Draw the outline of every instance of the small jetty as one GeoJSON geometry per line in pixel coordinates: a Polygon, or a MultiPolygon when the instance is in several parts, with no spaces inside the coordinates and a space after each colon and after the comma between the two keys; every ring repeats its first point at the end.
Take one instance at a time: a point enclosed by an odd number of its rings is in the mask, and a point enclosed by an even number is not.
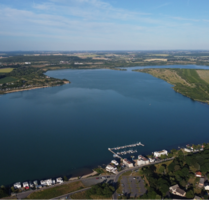
{"type": "Polygon", "coordinates": [[[126,148],[134,147],[139,146],[143,146],[145,145],[140,142],[136,142],[138,143],[122,146],[118,147],[110,148],[112,150],[118,150],[126,148]]]}

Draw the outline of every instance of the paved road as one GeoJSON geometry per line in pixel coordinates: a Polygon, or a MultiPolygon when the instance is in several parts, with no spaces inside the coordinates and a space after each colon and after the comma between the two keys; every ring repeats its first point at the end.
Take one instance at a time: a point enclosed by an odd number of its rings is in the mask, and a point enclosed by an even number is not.
{"type": "Polygon", "coordinates": [[[80,192],[90,189],[92,187],[87,187],[89,188],[86,188],[72,192],[58,197],[52,199],[50,200],[57,199],[71,199],[70,196],[70,195],[80,192]]]}
{"type": "MultiPolygon", "coordinates": [[[[160,163],[172,160],[175,158],[173,157],[171,158],[170,158],[162,160],[147,164],[138,166],[131,168],[126,169],[121,171],[116,175],[115,176],[114,180],[115,184],[117,183],[120,176],[121,175],[126,172],[129,171],[133,170],[132,171],[136,170],[145,166],[147,166],[160,163]]],[[[113,195],[113,199],[117,199],[117,195],[118,197],[116,190],[115,193],[113,195]]]]}

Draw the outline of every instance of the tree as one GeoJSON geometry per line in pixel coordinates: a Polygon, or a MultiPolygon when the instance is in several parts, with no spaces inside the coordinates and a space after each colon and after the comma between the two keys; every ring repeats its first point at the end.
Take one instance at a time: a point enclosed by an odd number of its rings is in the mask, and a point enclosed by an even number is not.
{"type": "Polygon", "coordinates": [[[65,176],[63,176],[63,180],[66,181],[68,181],[68,178],[65,176]]]}
{"type": "Polygon", "coordinates": [[[186,193],[186,197],[189,199],[193,199],[194,197],[194,193],[192,188],[190,188],[186,193]]]}
{"type": "Polygon", "coordinates": [[[159,173],[161,173],[162,174],[165,170],[165,166],[163,165],[161,165],[159,169],[159,173]]]}

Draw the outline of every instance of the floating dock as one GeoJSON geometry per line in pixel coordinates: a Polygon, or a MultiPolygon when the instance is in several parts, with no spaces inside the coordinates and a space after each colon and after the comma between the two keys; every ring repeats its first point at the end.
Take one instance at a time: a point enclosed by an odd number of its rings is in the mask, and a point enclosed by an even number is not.
{"type": "Polygon", "coordinates": [[[137,143],[123,146],[119,147],[109,148],[112,150],[118,150],[126,148],[134,147],[139,146],[143,146],[145,145],[140,142],[137,142],[137,143]]]}

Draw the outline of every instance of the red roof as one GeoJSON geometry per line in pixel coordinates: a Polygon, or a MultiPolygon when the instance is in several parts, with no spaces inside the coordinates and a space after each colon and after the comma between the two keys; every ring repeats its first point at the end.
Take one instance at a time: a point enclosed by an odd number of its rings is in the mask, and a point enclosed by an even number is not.
{"type": "Polygon", "coordinates": [[[196,176],[197,175],[201,176],[203,174],[200,172],[196,172],[196,176]]]}

